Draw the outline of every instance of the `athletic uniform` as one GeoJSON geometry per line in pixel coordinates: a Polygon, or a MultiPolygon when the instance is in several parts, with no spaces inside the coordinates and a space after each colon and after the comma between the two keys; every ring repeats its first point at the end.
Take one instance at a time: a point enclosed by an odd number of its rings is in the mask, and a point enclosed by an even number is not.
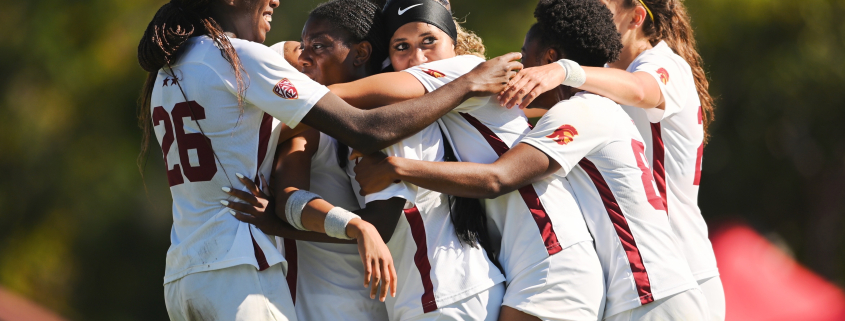
{"type": "MultiPolygon", "coordinates": [[[[628,115],[613,101],[597,95],[582,92],[554,106],[522,141],[542,151],[560,164],[561,168],[555,175],[566,178],[570,181],[585,218],[595,240],[596,247],[607,281],[607,305],[604,314],[605,318],[681,293],[689,292],[701,295],[676,240],[644,156],[644,143],[628,115]]],[[[692,320],[704,320],[703,314],[699,319],[694,314],[675,319],[692,320]]],[[[702,310],[697,306],[680,307],[692,311],[702,310]]],[[[648,316],[640,319],[648,320],[648,316]]]]}
{"type": "MultiPolygon", "coordinates": [[[[503,304],[545,320],[596,320],[602,312],[604,282],[600,264],[585,222],[568,181],[559,177],[549,177],[497,198],[483,200],[487,215],[502,237],[493,243],[501,243],[498,257],[504,268],[508,284],[503,304]]],[[[468,100],[440,119],[460,161],[489,164],[494,162],[531,130],[522,110],[501,108],[492,97],[481,97],[468,100]]],[[[428,63],[405,70],[414,76],[431,92],[467,73],[485,60],[467,55],[428,63]]]]}
{"type": "MultiPolygon", "coordinates": [[[[297,315],[300,320],[332,320],[343,321],[374,320],[372,321],[388,320],[385,304],[369,297],[370,289],[363,287],[365,271],[356,244],[337,244],[286,240],[278,248],[283,248],[290,265],[287,277],[289,287],[295,290],[294,300],[297,315]]],[[[321,132],[317,149],[311,160],[310,191],[320,195],[331,204],[352,211],[360,209],[347,172],[339,166],[336,149],[338,144],[335,139],[321,132]]]]}
{"type": "Polygon", "coordinates": [[[297,320],[285,282],[277,283],[284,275],[285,259],[275,248],[271,239],[257,228],[237,220],[220,204],[220,200],[231,198],[220,189],[225,186],[244,189],[235,176],[237,172],[257,179],[258,173],[269,177],[279,134],[278,126],[282,121],[293,128],[329,90],[292,68],[282,57],[264,45],[238,39],[230,39],[246,71],[243,76],[249,85],[242,107],[238,107],[236,80],[231,67],[208,36],[190,38],[184,45],[182,57],[172,65],[172,74],[168,68],[159,71],[152,95],[151,113],[155,133],[162,149],[173,200],[172,244],[167,254],[164,280],[167,308],[172,320],[196,319],[257,320],[297,320]],[[189,101],[185,102],[180,85],[189,101]]]}
{"type": "Polygon", "coordinates": [[[656,46],[640,54],[628,68],[628,72],[645,72],[653,76],[658,83],[665,100],[665,111],[655,108],[645,109],[628,106],[622,107],[631,117],[645,141],[646,155],[653,166],[653,173],[661,199],[667,208],[670,222],[693,274],[707,297],[714,320],[725,320],[725,301],[714,253],[708,237],[708,229],[697,203],[702,162],[704,130],[699,98],[690,66],[685,60],[673,52],[665,42],[661,42],[656,46]]]}
{"type": "MultiPolygon", "coordinates": [[[[482,248],[461,243],[457,237],[450,215],[449,203],[446,195],[421,188],[404,182],[392,185],[380,192],[367,195],[360,203],[364,204],[398,197],[406,200],[406,206],[387,245],[394,259],[398,280],[397,294],[395,298],[388,296],[386,302],[389,319],[397,321],[412,320],[497,320],[504,290],[504,277],[488,258],[482,248]]],[[[437,124],[432,124],[420,132],[384,150],[386,155],[426,161],[444,161],[444,150],[441,132],[437,124]]],[[[354,179],[354,162],[350,162],[346,172],[354,179]]],[[[360,186],[353,180],[353,187],[356,192],[360,191],[360,186]]]]}

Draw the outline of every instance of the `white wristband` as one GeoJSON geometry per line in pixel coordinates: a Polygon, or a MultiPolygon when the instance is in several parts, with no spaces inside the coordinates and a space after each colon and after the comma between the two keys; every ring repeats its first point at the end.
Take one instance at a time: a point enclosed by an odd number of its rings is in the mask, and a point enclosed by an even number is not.
{"type": "Polygon", "coordinates": [[[361,217],[351,212],[340,207],[335,207],[327,213],[324,223],[324,228],[328,236],[339,239],[348,240],[352,239],[347,235],[346,228],[349,222],[353,219],[361,217]]]}
{"type": "Polygon", "coordinates": [[[301,221],[302,212],[307,203],[315,199],[322,199],[319,195],[303,190],[298,190],[289,197],[286,204],[285,213],[288,223],[298,230],[310,231],[304,227],[301,221]]]}
{"type": "Polygon", "coordinates": [[[566,77],[562,84],[563,85],[571,87],[576,88],[583,86],[586,81],[586,74],[583,68],[576,62],[571,60],[566,59],[562,59],[556,62],[558,64],[565,69],[566,73],[566,77]]]}

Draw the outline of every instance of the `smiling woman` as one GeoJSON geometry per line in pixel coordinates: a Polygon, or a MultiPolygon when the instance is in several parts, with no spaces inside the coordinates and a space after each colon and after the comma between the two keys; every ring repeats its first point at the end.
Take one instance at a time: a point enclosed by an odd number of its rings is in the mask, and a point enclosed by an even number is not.
{"type": "MultiPolygon", "coordinates": [[[[469,97],[497,93],[521,65],[513,61],[517,54],[495,59],[449,87],[416,100],[363,111],[348,104],[294,68],[280,55],[262,44],[270,27],[271,15],[280,2],[275,0],[173,0],[159,9],[141,41],[138,54],[139,63],[149,73],[143,94],[140,119],[145,130],[145,147],[153,131],[161,145],[173,202],[173,226],[164,279],[167,308],[171,319],[274,320],[296,320],[290,293],[284,281],[285,259],[267,235],[254,226],[237,220],[229,214],[242,216],[228,199],[247,189],[254,195],[261,195],[248,178],[269,177],[282,123],[294,129],[301,122],[330,135],[356,149],[369,152],[389,146],[429,126],[438,118],[469,97]]],[[[397,283],[388,277],[393,261],[377,229],[371,224],[310,194],[295,189],[282,192],[278,203],[295,204],[298,210],[288,210],[286,221],[293,224],[305,208],[315,213],[307,224],[297,224],[299,228],[358,244],[368,283],[372,274],[373,287],[380,287],[383,294],[397,283]]],[[[266,208],[274,205],[252,201],[252,206],[266,208]]]]}

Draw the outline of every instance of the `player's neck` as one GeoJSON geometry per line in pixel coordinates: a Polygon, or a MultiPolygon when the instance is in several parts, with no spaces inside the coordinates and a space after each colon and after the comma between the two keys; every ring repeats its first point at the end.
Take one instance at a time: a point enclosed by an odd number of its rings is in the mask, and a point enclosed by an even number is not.
{"type": "Polygon", "coordinates": [[[646,37],[643,36],[639,37],[635,37],[626,41],[623,36],[623,48],[617,61],[608,64],[609,67],[626,70],[637,57],[643,52],[652,48],[653,47],[646,37]]]}

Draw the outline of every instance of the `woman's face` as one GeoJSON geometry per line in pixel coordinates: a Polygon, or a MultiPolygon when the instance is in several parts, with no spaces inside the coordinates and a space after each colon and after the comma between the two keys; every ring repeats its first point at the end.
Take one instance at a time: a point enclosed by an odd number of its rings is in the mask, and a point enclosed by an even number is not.
{"type": "Polygon", "coordinates": [[[451,58],[456,56],[454,43],[450,36],[440,29],[432,25],[422,22],[406,23],[395,32],[390,41],[389,56],[394,69],[398,71],[407,69],[428,62],[451,58]]]}
{"type": "Polygon", "coordinates": [[[232,29],[226,31],[234,31],[238,38],[255,42],[262,43],[266,40],[266,33],[270,31],[273,11],[280,5],[279,0],[241,0],[228,3],[222,7],[218,8],[218,13],[222,15],[224,19],[229,21],[219,21],[227,29],[232,29]]]}
{"type": "Polygon", "coordinates": [[[338,83],[353,81],[354,60],[355,58],[351,48],[345,44],[343,30],[336,30],[330,22],[321,18],[311,18],[306,23],[302,33],[302,50],[299,56],[299,64],[301,64],[303,73],[319,83],[327,86],[338,83]]]}

